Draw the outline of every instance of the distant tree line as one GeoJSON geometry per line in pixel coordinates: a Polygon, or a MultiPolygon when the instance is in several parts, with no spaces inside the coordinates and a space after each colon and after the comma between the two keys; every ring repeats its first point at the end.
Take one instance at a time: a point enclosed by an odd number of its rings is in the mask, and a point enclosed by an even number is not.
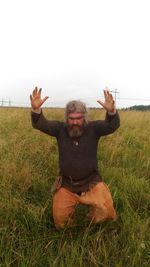
{"type": "Polygon", "coordinates": [[[150,111],[150,105],[135,105],[133,106],[132,106],[128,108],[124,108],[123,110],[133,110],[146,111],[150,111]]]}

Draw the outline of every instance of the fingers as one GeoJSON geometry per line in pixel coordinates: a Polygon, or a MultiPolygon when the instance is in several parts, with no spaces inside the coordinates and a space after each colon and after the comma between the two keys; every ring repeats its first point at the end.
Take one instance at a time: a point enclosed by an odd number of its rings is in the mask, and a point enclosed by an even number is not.
{"type": "MultiPolygon", "coordinates": [[[[41,96],[42,88],[39,88],[39,91],[38,88],[39,87],[35,87],[34,91],[33,89],[33,94],[31,94],[35,97],[36,96],[41,99],[41,96]]],[[[42,101],[43,103],[50,97],[48,96],[44,97],[44,99],[42,101]]]]}
{"type": "Polygon", "coordinates": [[[107,90],[107,86],[105,90],[104,89],[104,94],[105,100],[110,101],[112,104],[114,101],[113,96],[112,95],[108,89],[107,90]]]}
{"type": "Polygon", "coordinates": [[[36,86],[32,93],[32,97],[33,99],[36,95],[37,91],[37,87],[36,86]]]}
{"type": "Polygon", "coordinates": [[[106,88],[104,91],[104,101],[98,100],[97,102],[104,108],[109,112],[110,112],[114,111],[115,107],[115,102],[112,95],[108,89],[106,88]]]}
{"type": "Polygon", "coordinates": [[[103,107],[104,107],[104,103],[102,101],[98,100],[96,101],[103,107]]]}
{"type": "Polygon", "coordinates": [[[42,105],[49,97],[47,95],[46,98],[45,96],[43,100],[42,101],[42,105]]]}
{"type": "Polygon", "coordinates": [[[105,89],[104,91],[103,89],[105,99],[106,99],[109,91],[105,89]]]}
{"type": "Polygon", "coordinates": [[[30,97],[31,103],[33,99],[31,94],[30,97]]]}
{"type": "Polygon", "coordinates": [[[41,87],[38,91],[38,87],[36,86],[32,93],[32,98],[37,96],[41,97],[41,93],[42,89],[41,87]]]}
{"type": "Polygon", "coordinates": [[[40,88],[38,94],[40,98],[41,96],[41,94],[42,88],[40,88]]]}
{"type": "Polygon", "coordinates": [[[106,90],[105,88],[104,93],[105,98],[109,98],[111,94],[109,90],[107,88],[106,90]]]}
{"type": "Polygon", "coordinates": [[[105,90],[103,90],[104,94],[105,101],[104,102],[103,102],[100,100],[97,101],[100,105],[104,107],[105,105],[105,103],[103,103],[109,100],[108,99],[110,98],[110,94],[108,88],[107,90],[107,86],[105,90]]]}

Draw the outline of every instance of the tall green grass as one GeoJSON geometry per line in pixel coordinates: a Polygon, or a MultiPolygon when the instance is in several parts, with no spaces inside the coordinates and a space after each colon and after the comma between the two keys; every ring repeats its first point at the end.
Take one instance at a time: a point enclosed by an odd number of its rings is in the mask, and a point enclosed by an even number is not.
{"type": "MultiPolygon", "coordinates": [[[[30,110],[26,109],[0,108],[0,266],[3,267],[46,267],[50,266],[59,267],[124,267],[128,266],[133,267],[146,267],[150,266],[150,155],[150,112],[120,111],[121,122],[121,126],[114,134],[102,138],[98,150],[99,167],[105,182],[108,184],[114,200],[114,204],[119,218],[114,222],[109,222],[96,225],[89,225],[86,219],[86,214],[88,207],[80,206],[77,209],[77,224],[74,228],[61,231],[57,231],[54,226],[52,215],[52,195],[50,189],[53,182],[58,172],[58,153],[56,141],[48,136],[43,134],[32,128],[30,117],[30,110]]],[[[44,112],[48,119],[63,119],[63,110],[59,109],[46,109],[44,112]]],[[[104,119],[105,113],[100,110],[91,110],[89,115],[91,119],[104,119]]]]}

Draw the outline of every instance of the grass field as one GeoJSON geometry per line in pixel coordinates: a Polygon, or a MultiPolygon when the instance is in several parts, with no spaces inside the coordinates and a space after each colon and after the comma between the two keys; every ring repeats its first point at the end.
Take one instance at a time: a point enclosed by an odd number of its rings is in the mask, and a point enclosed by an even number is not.
{"type": "MultiPolygon", "coordinates": [[[[99,167],[105,182],[108,184],[114,200],[114,204],[118,215],[117,221],[104,223],[94,226],[88,225],[85,216],[88,207],[79,206],[77,210],[78,216],[77,226],[72,229],[66,229],[62,231],[57,231],[54,226],[51,209],[52,205],[52,201],[51,186],[58,172],[58,152],[55,139],[43,134],[32,128],[29,109],[5,108],[1,108],[0,111],[0,267],[75,267],[150,267],[150,112],[120,111],[121,123],[121,127],[113,134],[102,138],[99,146],[98,153],[99,167]]],[[[63,110],[59,109],[45,109],[44,113],[48,119],[63,119],[63,110]]],[[[91,119],[104,119],[104,112],[100,110],[91,110],[89,115],[91,119]]]]}

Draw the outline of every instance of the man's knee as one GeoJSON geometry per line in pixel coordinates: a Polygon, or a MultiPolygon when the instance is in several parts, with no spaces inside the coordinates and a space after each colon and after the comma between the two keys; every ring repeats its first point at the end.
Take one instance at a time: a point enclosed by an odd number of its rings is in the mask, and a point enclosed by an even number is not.
{"type": "Polygon", "coordinates": [[[107,213],[106,220],[116,220],[117,218],[116,212],[114,208],[112,206],[109,208],[107,208],[107,213]]]}
{"type": "Polygon", "coordinates": [[[99,213],[102,216],[104,221],[111,220],[116,220],[117,217],[116,212],[113,205],[113,200],[110,192],[109,189],[105,183],[101,183],[98,185],[100,189],[99,192],[99,199],[97,203],[96,204],[98,212],[99,217],[100,217],[99,213]]]}
{"type": "Polygon", "coordinates": [[[103,206],[105,207],[101,208],[103,207],[99,208],[100,207],[94,208],[94,209],[89,215],[89,217],[93,223],[97,223],[111,220],[116,220],[117,217],[115,209],[112,206],[110,207],[103,206]]]}

